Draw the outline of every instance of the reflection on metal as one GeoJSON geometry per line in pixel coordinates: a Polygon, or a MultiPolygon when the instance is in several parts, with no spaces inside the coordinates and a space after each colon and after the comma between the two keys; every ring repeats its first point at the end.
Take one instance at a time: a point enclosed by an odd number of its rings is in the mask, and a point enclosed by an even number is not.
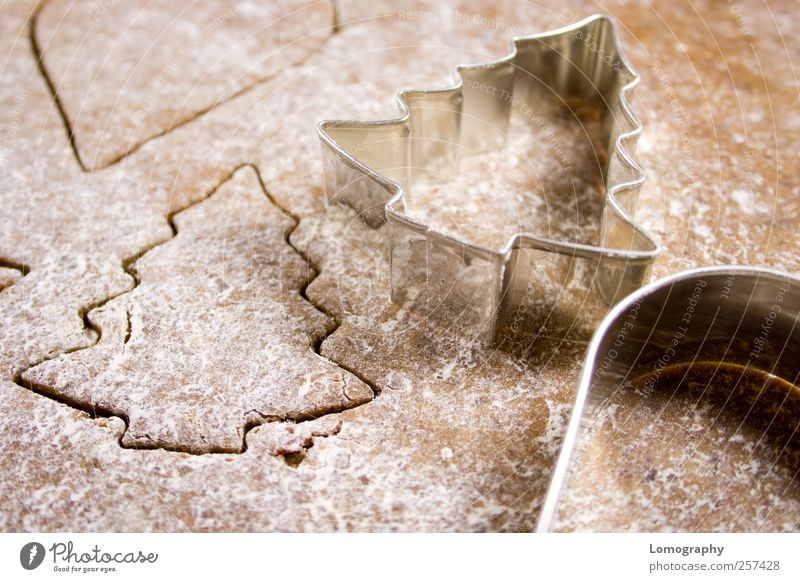
{"type": "Polygon", "coordinates": [[[390,257],[392,300],[457,326],[482,341],[493,342],[501,326],[512,326],[532,309],[565,310],[593,326],[611,305],[646,282],[653,261],[660,249],[654,239],[634,222],[635,202],[645,176],[633,157],[641,126],[628,103],[640,78],[622,54],[613,20],[598,14],[570,26],[542,34],[514,38],[510,55],[489,63],[457,66],[458,84],[442,90],[405,91],[397,94],[401,117],[379,122],[326,121],[319,124],[328,198],[353,207],[371,228],[387,228],[390,257]],[[604,165],[605,201],[599,246],[553,240],[528,233],[514,234],[501,249],[490,249],[436,231],[405,214],[413,199],[413,185],[419,178],[457,172],[460,152],[498,148],[504,143],[513,107],[536,108],[537,92],[545,91],[560,101],[569,112],[595,110],[604,130],[596,149],[607,154],[604,165]]]}
{"type": "MultiPolygon", "coordinates": [[[[796,385],[800,369],[800,279],[780,272],[746,267],[710,267],[683,272],[657,281],[635,292],[616,305],[600,324],[589,346],[571,418],[538,524],[538,531],[552,531],[560,521],[569,521],[570,516],[561,514],[564,497],[570,492],[592,495],[592,485],[573,477],[582,466],[582,445],[589,440],[593,423],[618,391],[627,389],[635,378],[655,376],[665,368],[711,361],[738,365],[796,385]]],[[[651,499],[653,511],[658,514],[659,499],[651,499]]],[[[638,468],[626,467],[630,472],[638,468]]]]}

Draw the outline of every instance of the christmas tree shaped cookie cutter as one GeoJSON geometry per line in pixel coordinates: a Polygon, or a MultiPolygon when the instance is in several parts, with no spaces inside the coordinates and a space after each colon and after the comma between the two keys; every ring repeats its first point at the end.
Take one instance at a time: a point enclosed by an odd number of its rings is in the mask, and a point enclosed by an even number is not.
{"type": "Polygon", "coordinates": [[[536,313],[539,325],[555,324],[592,329],[612,304],[645,284],[660,247],[651,235],[634,221],[635,206],[645,175],[633,157],[642,126],[629,104],[640,78],[622,54],[614,21],[606,15],[595,15],[569,26],[545,33],[514,38],[509,55],[487,63],[457,66],[458,82],[445,89],[403,91],[397,94],[400,117],[381,121],[322,121],[319,126],[328,199],[351,206],[371,228],[387,228],[392,301],[447,322],[488,344],[496,340],[501,329],[520,328],[536,313]],[[570,109],[596,110],[604,131],[598,146],[607,153],[603,164],[604,202],[600,240],[598,246],[557,240],[523,232],[511,236],[501,249],[491,249],[436,230],[406,213],[416,181],[429,175],[458,172],[459,151],[483,151],[503,146],[513,106],[523,103],[535,109],[535,91],[543,86],[570,109]]]}

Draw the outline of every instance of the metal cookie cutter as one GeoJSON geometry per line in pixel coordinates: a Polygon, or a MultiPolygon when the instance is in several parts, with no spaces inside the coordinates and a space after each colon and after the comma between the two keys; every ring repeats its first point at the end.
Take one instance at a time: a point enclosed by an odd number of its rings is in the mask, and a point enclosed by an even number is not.
{"type": "Polygon", "coordinates": [[[800,365],[800,278],[776,271],[742,267],[716,267],[691,270],[661,279],[635,292],[615,306],[602,322],[589,346],[572,414],[538,524],[538,531],[573,529],[606,530],[679,529],[708,529],[709,512],[726,529],[752,529],[731,485],[719,485],[720,472],[729,469],[745,474],[745,506],[760,508],[775,502],[795,479],[800,448],[800,365]],[[723,456],[740,454],[779,431],[775,447],[779,454],[762,465],[761,473],[749,474],[740,467],[758,467],[753,459],[723,456]],[[774,495],[765,489],[758,498],[760,482],[774,467],[783,454],[788,468],[774,495]],[[691,453],[705,437],[711,441],[712,453],[691,453]],[[708,422],[693,414],[711,409],[708,422]],[[722,442],[711,439],[712,429],[723,433],[722,442]],[[740,431],[752,427],[752,440],[740,431]],[[678,492],[690,492],[687,498],[673,497],[678,492]]]}
{"type": "Polygon", "coordinates": [[[645,176],[633,157],[642,125],[628,104],[639,78],[622,53],[613,19],[597,14],[575,24],[546,33],[514,38],[511,53],[490,63],[457,66],[458,82],[446,89],[401,91],[397,97],[401,117],[378,122],[326,121],[319,124],[328,199],[353,207],[367,224],[376,229],[388,224],[392,300],[454,325],[490,344],[504,325],[514,326],[535,308],[548,314],[562,312],[587,319],[591,330],[610,305],[645,283],[660,248],[652,236],[634,222],[635,203],[645,176]],[[410,195],[418,178],[456,173],[460,152],[499,148],[504,142],[513,105],[522,103],[536,111],[536,90],[543,87],[572,110],[592,108],[599,112],[604,134],[598,148],[608,154],[603,169],[605,200],[599,246],[559,241],[527,233],[513,234],[501,249],[488,248],[435,231],[405,213],[414,198],[410,195]]]}

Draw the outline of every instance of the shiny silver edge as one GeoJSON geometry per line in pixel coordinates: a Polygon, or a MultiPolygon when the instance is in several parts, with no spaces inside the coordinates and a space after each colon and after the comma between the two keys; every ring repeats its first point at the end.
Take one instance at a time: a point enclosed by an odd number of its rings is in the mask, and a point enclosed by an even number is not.
{"type": "Polygon", "coordinates": [[[502,259],[507,265],[512,250],[518,248],[530,248],[571,255],[588,253],[592,256],[614,257],[636,261],[652,261],[663,251],[660,243],[625,211],[617,199],[617,192],[641,187],[645,179],[645,173],[622,142],[638,137],[642,130],[642,123],[633,111],[627,96],[639,83],[641,78],[625,56],[620,42],[615,19],[605,14],[595,14],[569,25],[542,33],[513,37],[511,52],[503,57],[482,63],[457,65],[454,72],[458,75],[458,81],[450,87],[426,90],[402,90],[396,96],[401,115],[397,118],[375,121],[326,120],[317,124],[317,132],[321,140],[326,144],[349,166],[356,169],[383,186],[394,195],[385,203],[386,215],[426,231],[436,232],[423,223],[412,219],[393,207],[404,197],[403,187],[375,171],[338,146],[336,142],[326,131],[329,126],[344,124],[351,126],[375,127],[406,123],[409,119],[409,109],[404,96],[409,93],[434,93],[458,90],[463,86],[463,79],[460,74],[460,70],[475,70],[498,64],[511,64],[518,51],[518,43],[527,41],[569,34],[597,20],[604,20],[609,24],[614,44],[620,60],[632,77],[631,81],[620,89],[620,101],[621,109],[633,127],[630,131],[620,133],[615,142],[614,150],[623,162],[638,175],[635,180],[614,184],[608,184],[605,193],[605,205],[610,206],[618,217],[628,224],[650,244],[647,250],[613,248],[560,241],[537,236],[529,233],[519,233],[512,235],[501,249],[497,250],[472,243],[460,237],[445,235],[440,237],[466,248],[502,259]]]}
{"type": "Polygon", "coordinates": [[[603,319],[594,334],[590,343],[585,357],[575,402],[559,456],[549,485],[538,521],[536,531],[542,534],[550,531],[573,452],[576,446],[580,425],[590,388],[598,350],[608,330],[616,319],[632,308],[634,304],[657,290],[670,286],[680,281],[707,274],[743,274],[791,279],[800,283],[800,277],[775,269],[738,265],[702,267],[680,272],[658,279],[630,294],[613,307],[603,319]]]}

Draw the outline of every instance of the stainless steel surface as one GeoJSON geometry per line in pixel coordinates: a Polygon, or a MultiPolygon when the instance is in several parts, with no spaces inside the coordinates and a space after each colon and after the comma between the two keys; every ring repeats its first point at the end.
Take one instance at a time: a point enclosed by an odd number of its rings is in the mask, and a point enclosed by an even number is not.
{"type": "MultiPolygon", "coordinates": [[[[728,359],[738,351],[740,363],[752,369],[761,370],[795,384],[800,374],[800,279],[780,272],[746,267],[711,267],[684,272],[657,281],[637,291],[615,306],[599,326],[588,350],[571,418],[538,524],[538,531],[550,531],[559,514],[559,500],[566,487],[574,452],[587,433],[591,423],[611,395],[631,379],[676,364],[728,359]]],[[[658,499],[653,499],[654,512],[658,509],[658,499]]]]}
{"type": "Polygon", "coordinates": [[[457,66],[459,81],[449,89],[406,91],[397,94],[401,117],[380,122],[326,121],[319,124],[328,198],[353,207],[370,227],[388,229],[392,300],[444,321],[483,341],[492,342],[501,326],[512,327],[531,310],[567,311],[586,320],[592,328],[609,306],[645,283],[660,248],[652,236],[634,222],[636,199],[645,176],[633,157],[641,126],[629,103],[639,78],[622,53],[613,19],[598,14],[556,31],[513,39],[513,50],[506,57],[489,63],[457,66]],[[514,234],[501,249],[491,249],[435,231],[404,213],[413,201],[413,183],[422,176],[457,172],[459,152],[498,148],[504,143],[512,107],[523,103],[536,111],[536,89],[543,86],[571,109],[597,109],[605,132],[599,149],[608,153],[604,169],[605,201],[599,246],[553,240],[530,233],[514,234]]]}

